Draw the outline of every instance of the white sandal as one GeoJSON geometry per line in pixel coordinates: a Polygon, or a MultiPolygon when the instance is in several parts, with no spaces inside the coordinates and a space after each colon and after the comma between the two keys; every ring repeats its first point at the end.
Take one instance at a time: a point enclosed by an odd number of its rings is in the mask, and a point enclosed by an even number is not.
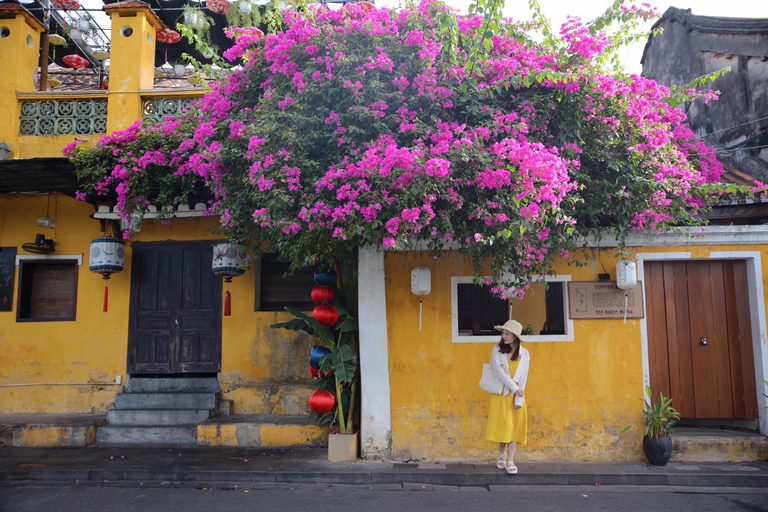
{"type": "Polygon", "coordinates": [[[506,470],[508,474],[516,474],[518,473],[518,469],[514,463],[515,462],[508,462],[506,465],[506,470]]]}
{"type": "Polygon", "coordinates": [[[497,468],[501,469],[505,469],[506,467],[506,462],[507,454],[505,453],[502,454],[500,453],[497,459],[497,468]]]}

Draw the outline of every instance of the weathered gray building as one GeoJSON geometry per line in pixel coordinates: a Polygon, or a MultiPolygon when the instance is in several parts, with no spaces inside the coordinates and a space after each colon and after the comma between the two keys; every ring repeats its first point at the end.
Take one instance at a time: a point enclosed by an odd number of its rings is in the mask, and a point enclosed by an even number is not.
{"type": "Polygon", "coordinates": [[[731,175],[740,172],[768,183],[768,19],[719,18],[693,15],[690,9],[684,10],[673,7],[667,10],[654,26],[662,32],[650,36],[645,48],[642,60],[642,75],[668,86],[674,85],[681,86],[702,75],[728,67],[730,71],[709,86],[712,90],[720,90],[720,99],[706,104],[700,100],[687,105],[686,112],[695,133],[716,149],[719,160],[724,163],[731,175]]]}

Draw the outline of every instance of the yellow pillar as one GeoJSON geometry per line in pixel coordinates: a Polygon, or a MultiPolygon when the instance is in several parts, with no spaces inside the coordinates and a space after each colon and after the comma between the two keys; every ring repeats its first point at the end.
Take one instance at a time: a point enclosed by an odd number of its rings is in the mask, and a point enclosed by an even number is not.
{"type": "Polygon", "coordinates": [[[154,85],[154,58],[156,43],[155,35],[157,30],[164,28],[164,24],[146,3],[135,1],[129,1],[112,4],[104,7],[104,11],[110,16],[112,21],[111,36],[108,107],[109,111],[107,126],[108,133],[126,128],[134,122],[142,118],[141,95],[140,91],[152,89],[154,85]]]}
{"type": "Polygon", "coordinates": [[[20,4],[1,4],[0,9],[0,110],[3,114],[5,121],[0,124],[0,142],[6,141],[11,150],[9,158],[18,158],[18,139],[20,112],[20,106],[16,98],[16,91],[34,91],[38,88],[35,81],[38,68],[39,54],[40,34],[44,29],[43,25],[20,4]]]}

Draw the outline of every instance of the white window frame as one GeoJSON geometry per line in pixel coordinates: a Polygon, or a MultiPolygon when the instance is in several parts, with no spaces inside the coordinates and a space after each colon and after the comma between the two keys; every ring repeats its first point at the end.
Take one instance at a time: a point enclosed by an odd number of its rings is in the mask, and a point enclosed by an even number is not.
{"type": "MultiPolygon", "coordinates": [[[[568,274],[561,274],[552,276],[536,276],[532,278],[532,282],[562,282],[564,287],[563,300],[564,314],[566,333],[561,335],[525,335],[520,338],[525,342],[574,342],[574,323],[569,314],[568,289],[566,284],[572,280],[572,276],[568,274]]],[[[474,284],[474,276],[451,276],[451,334],[453,343],[498,343],[500,334],[481,336],[459,336],[458,327],[458,284],[474,284]]]]}

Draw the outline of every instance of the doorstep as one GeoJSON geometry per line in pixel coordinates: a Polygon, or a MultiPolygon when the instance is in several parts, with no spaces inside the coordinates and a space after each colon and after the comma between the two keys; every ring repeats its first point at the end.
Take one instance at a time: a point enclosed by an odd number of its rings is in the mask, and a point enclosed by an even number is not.
{"type": "Polygon", "coordinates": [[[672,462],[679,462],[686,461],[713,462],[768,461],[768,437],[755,432],[715,427],[711,426],[707,427],[695,427],[675,428],[672,434],[673,446],[672,462]]]}
{"type": "Polygon", "coordinates": [[[0,445],[16,447],[84,447],[94,442],[97,428],[106,423],[105,414],[11,414],[9,415],[0,415],[0,445]]]}

